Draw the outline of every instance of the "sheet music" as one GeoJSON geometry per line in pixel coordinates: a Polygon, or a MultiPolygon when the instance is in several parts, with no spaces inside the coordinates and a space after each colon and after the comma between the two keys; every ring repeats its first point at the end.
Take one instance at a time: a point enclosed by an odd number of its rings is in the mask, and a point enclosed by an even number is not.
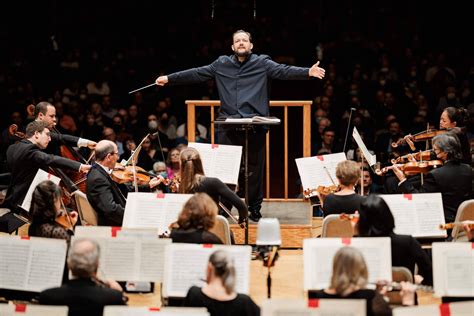
{"type": "Polygon", "coordinates": [[[359,133],[356,127],[354,126],[352,135],[358,146],[360,148],[363,155],[366,160],[371,167],[376,164],[376,155],[372,155],[368,150],[359,133]]]}
{"type": "Polygon", "coordinates": [[[280,123],[281,121],[278,117],[274,117],[252,116],[254,117],[242,118],[226,118],[225,122],[238,123],[280,123]]]}
{"type": "Polygon", "coordinates": [[[50,306],[46,305],[24,304],[0,304],[0,315],[5,316],[20,316],[18,315],[25,316],[68,316],[68,306],[50,306]]]}
{"type": "Polygon", "coordinates": [[[32,237],[26,238],[8,236],[4,238],[0,238],[0,282],[1,288],[7,289],[39,292],[48,288],[57,287],[61,285],[66,258],[67,245],[65,240],[57,239],[32,237]]]}
{"type": "MultiPolygon", "coordinates": [[[[154,239],[150,239],[138,237],[101,237],[87,236],[99,244],[100,248],[99,273],[99,278],[112,279],[118,281],[133,281],[156,282],[161,282],[163,278],[165,247],[171,243],[171,239],[156,239],[156,234],[154,239]]],[[[73,236],[73,241],[81,237],[73,236]]]]}
{"type": "Polygon", "coordinates": [[[194,285],[203,287],[206,276],[206,269],[209,257],[215,250],[225,250],[234,260],[234,264],[236,268],[236,291],[239,293],[248,294],[249,290],[249,280],[250,264],[251,246],[245,246],[203,245],[195,244],[172,244],[166,248],[165,263],[165,271],[162,291],[164,297],[185,297],[189,288],[194,285]]]}
{"type": "Polygon", "coordinates": [[[197,316],[208,316],[210,315],[205,307],[164,307],[160,308],[150,307],[126,306],[105,306],[104,309],[103,316],[179,316],[183,315],[184,316],[188,315],[197,316]]]}
{"type": "Polygon", "coordinates": [[[263,302],[261,312],[261,316],[285,316],[289,315],[296,316],[366,316],[366,301],[362,299],[320,299],[314,300],[317,306],[309,307],[312,303],[305,299],[268,299],[263,302]]]}
{"type": "Polygon", "coordinates": [[[224,183],[233,184],[237,184],[239,175],[242,153],[242,146],[224,145],[218,145],[199,143],[188,143],[188,147],[195,148],[199,153],[203,164],[204,172],[206,176],[218,178],[224,183]]]}
{"type": "Polygon", "coordinates": [[[440,243],[432,243],[434,290],[436,296],[462,296],[460,297],[474,296],[474,254],[473,243],[463,242],[440,243]]]}
{"type": "Polygon", "coordinates": [[[386,237],[375,237],[373,238],[319,238],[305,239],[303,244],[304,264],[304,290],[322,289],[329,286],[332,273],[333,258],[336,252],[348,242],[350,246],[356,248],[361,251],[363,255],[368,268],[369,279],[369,283],[374,283],[379,280],[392,281],[391,267],[391,247],[390,238],[386,237]]]}
{"type": "Polygon", "coordinates": [[[54,182],[54,183],[58,185],[61,180],[60,178],[48,173],[41,169],[38,169],[38,171],[35,176],[29,188],[21,206],[21,208],[29,212],[31,204],[32,196],[33,193],[37,185],[41,182],[46,180],[50,180],[54,182]]]}
{"type": "Polygon", "coordinates": [[[131,228],[121,227],[99,226],[76,226],[74,236],[78,238],[79,237],[131,237],[146,238],[155,239],[158,235],[158,228],[131,228]]]}
{"type": "Polygon", "coordinates": [[[123,223],[123,227],[134,228],[158,228],[158,234],[162,234],[169,231],[169,225],[176,221],[184,205],[193,194],[163,194],[136,192],[130,192],[127,198],[127,202],[125,208],[123,223]]]}
{"type": "Polygon", "coordinates": [[[442,304],[449,306],[444,308],[446,309],[449,308],[449,313],[443,314],[441,311],[441,306],[437,304],[429,305],[423,305],[407,307],[398,307],[393,310],[393,316],[414,316],[412,315],[421,316],[429,316],[438,315],[442,316],[446,315],[455,316],[472,316],[474,312],[474,301],[467,301],[465,302],[455,302],[447,304],[442,304]]]}
{"type": "Polygon", "coordinates": [[[439,224],[445,224],[444,214],[441,193],[418,193],[416,194],[403,194],[381,195],[389,207],[394,217],[395,223],[395,233],[400,234],[411,235],[414,237],[447,237],[446,230],[439,229],[439,224]]]}
{"type": "Polygon", "coordinates": [[[339,185],[336,175],[336,168],[338,163],[347,159],[344,153],[336,153],[327,155],[308,157],[295,159],[302,184],[304,190],[309,189],[315,189],[319,186],[339,185]]]}

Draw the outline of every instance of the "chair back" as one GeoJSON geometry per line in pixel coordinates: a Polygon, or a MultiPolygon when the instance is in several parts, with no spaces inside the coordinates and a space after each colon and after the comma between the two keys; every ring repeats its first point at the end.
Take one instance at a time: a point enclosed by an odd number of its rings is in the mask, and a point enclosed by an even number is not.
{"type": "Polygon", "coordinates": [[[353,237],[353,230],[352,225],[350,220],[340,219],[340,216],[336,214],[330,214],[323,219],[323,224],[322,233],[321,237],[337,237],[348,238],[353,237]]]}
{"type": "MultiPolygon", "coordinates": [[[[394,266],[396,267],[392,267],[392,278],[393,282],[398,282],[398,283],[403,281],[412,283],[414,282],[412,273],[411,272],[408,268],[399,266],[394,266]]],[[[392,305],[402,305],[402,299],[400,295],[400,291],[399,290],[395,290],[393,291],[389,291],[386,295],[389,299],[389,304],[392,305]]]]}
{"type": "Polygon", "coordinates": [[[86,225],[97,226],[98,224],[98,217],[96,212],[88,201],[86,194],[79,190],[76,190],[73,194],[76,204],[81,222],[82,225],[86,225]]]}
{"type": "Polygon", "coordinates": [[[215,226],[210,229],[210,233],[211,232],[217,236],[222,240],[223,244],[230,245],[231,243],[230,230],[230,226],[228,221],[225,217],[221,215],[217,215],[216,221],[214,225],[215,226]]]}
{"type": "MultiPolygon", "coordinates": [[[[459,222],[467,220],[474,220],[474,199],[470,199],[463,202],[459,205],[456,215],[455,222],[459,222]]],[[[467,241],[467,238],[465,233],[462,227],[456,225],[453,229],[451,234],[453,241],[467,241]]]]}

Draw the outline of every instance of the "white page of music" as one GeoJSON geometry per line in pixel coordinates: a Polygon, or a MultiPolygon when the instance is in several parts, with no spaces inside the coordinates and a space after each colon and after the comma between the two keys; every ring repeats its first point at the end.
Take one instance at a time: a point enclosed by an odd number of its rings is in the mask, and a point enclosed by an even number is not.
{"type": "Polygon", "coordinates": [[[5,316],[21,315],[24,316],[68,316],[68,306],[50,306],[46,305],[24,304],[0,304],[0,315],[5,316]]]}
{"type": "Polygon", "coordinates": [[[251,246],[245,246],[209,245],[193,244],[175,243],[166,247],[164,280],[162,289],[164,297],[185,297],[189,288],[194,285],[197,286],[203,286],[206,278],[206,269],[210,255],[217,250],[225,250],[234,259],[234,263],[236,270],[236,292],[245,294],[249,294],[249,278],[250,268],[251,246]]]}
{"type": "Polygon", "coordinates": [[[304,299],[267,299],[262,303],[261,316],[285,316],[289,315],[296,316],[366,316],[366,301],[362,299],[312,299],[308,300],[304,299]],[[317,304],[312,305],[312,301],[317,304]]]}
{"type": "Polygon", "coordinates": [[[394,218],[395,222],[395,233],[400,234],[411,235],[414,237],[446,237],[446,231],[438,229],[440,224],[445,224],[444,214],[441,193],[418,193],[416,194],[403,194],[381,195],[389,207],[394,218]]]}
{"type": "Polygon", "coordinates": [[[393,316],[414,316],[412,315],[421,316],[442,316],[446,315],[455,316],[472,316],[474,313],[474,301],[467,301],[465,302],[456,302],[439,305],[435,304],[431,305],[423,305],[407,307],[398,307],[393,310],[393,316]],[[442,313],[440,308],[443,308],[446,312],[442,313]]]}
{"type": "Polygon", "coordinates": [[[439,243],[437,242],[432,244],[433,268],[433,279],[435,296],[447,296],[474,297],[474,243],[464,242],[439,243]]]}
{"type": "Polygon", "coordinates": [[[338,185],[339,183],[336,177],[336,168],[338,163],[346,160],[345,154],[341,152],[342,153],[331,154],[319,156],[300,158],[295,159],[304,190],[309,189],[315,189],[319,186],[323,186],[338,185]]]}
{"type": "Polygon", "coordinates": [[[37,292],[50,288],[61,286],[66,257],[67,245],[65,240],[48,238],[8,236],[0,239],[0,287],[6,289],[19,290],[37,292]]]}
{"type": "Polygon", "coordinates": [[[392,276],[391,269],[392,265],[391,256],[391,243],[389,237],[366,237],[362,238],[317,238],[305,239],[303,246],[304,268],[304,290],[314,290],[323,289],[329,286],[332,273],[333,259],[336,252],[341,248],[347,246],[353,247],[361,251],[368,267],[369,283],[374,283],[379,280],[392,281],[392,276]]]}
{"type": "MultiPolygon", "coordinates": [[[[167,245],[171,244],[171,239],[153,239],[134,237],[95,237],[89,236],[88,238],[95,240],[99,245],[100,249],[99,270],[99,277],[105,279],[112,279],[118,281],[133,281],[156,282],[161,282],[163,278],[165,249],[167,245]]],[[[74,235],[72,242],[79,238],[74,235]]]]}
{"type": "Polygon", "coordinates": [[[126,306],[105,306],[104,309],[103,316],[152,316],[156,315],[161,316],[176,316],[180,315],[187,316],[185,315],[200,316],[209,316],[209,313],[206,308],[186,307],[164,307],[160,308],[148,307],[126,306]]]}
{"type": "Polygon", "coordinates": [[[39,169],[35,176],[29,188],[21,206],[21,208],[29,212],[31,206],[31,202],[33,193],[36,188],[37,185],[43,181],[48,180],[52,181],[53,182],[58,185],[61,180],[60,178],[44,171],[45,170],[39,169]]]}
{"type": "Polygon", "coordinates": [[[368,150],[359,133],[356,127],[354,126],[352,135],[358,146],[360,148],[363,155],[367,162],[368,162],[369,166],[372,166],[376,164],[376,155],[372,155],[368,150]]]}
{"type": "Polygon", "coordinates": [[[177,220],[180,213],[184,205],[193,194],[162,194],[143,192],[130,192],[128,195],[124,213],[123,223],[122,227],[133,228],[158,228],[158,233],[161,234],[169,232],[169,225],[177,220]]]}
{"type": "Polygon", "coordinates": [[[188,146],[196,149],[199,153],[203,164],[204,172],[206,176],[218,178],[224,183],[233,184],[237,184],[239,175],[242,153],[242,146],[214,144],[196,143],[189,143],[188,146]]]}
{"type": "Polygon", "coordinates": [[[98,237],[134,237],[143,238],[156,239],[158,235],[158,228],[129,228],[121,227],[99,226],[76,226],[74,234],[75,237],[91,237],[89,238],[98,237]]]}

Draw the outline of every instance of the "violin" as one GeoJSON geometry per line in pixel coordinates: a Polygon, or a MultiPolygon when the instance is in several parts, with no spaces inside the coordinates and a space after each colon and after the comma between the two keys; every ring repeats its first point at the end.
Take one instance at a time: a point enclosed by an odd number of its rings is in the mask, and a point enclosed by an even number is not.
{"type": "Polygon", "coordinates": [[[307,199],[317,195],[321,197],[324,197],[332,193],[338,192],[340,189],[339,185],[331,185],[329,186],[319,186],[315,189],[309,189],[309,188],[303,191],[304,197],[307,199]]]}
{"type": "Polygon", "coordinates": [[[436,136],[446,133],[449,130],[445,129],[439,129],[441,130],[432,129],[426,129],[428,130],[412,135],[408,135],[403,138],[400,139],[396,142],[394,142],[390,145],[395,148],[406,143],[409,145],[412,151],[416,150],[414,143],[415,142],[430,140],[436,136]]]}
{"type": "Polygon", "coordinates": [[[117,163],[111,175],[112,178],[115,182],[120,184],[125,183],[133,182],[134,178],[134,167],[135,169],[135,173],[137,178],[137,182],[141,184],[148,184],[151,177],[156,177],[156,175],[146,171],[142,168],[138,166],[132,167],[134,166],[127,166],[123,167],[121,164],[117,163]]]}
{"type": "Polygon", "coordinates": [[[64,211],[60,213],[60,214],[56,216],[55,221],[58,224],[62,227],[68,230],[73,231],[74,227],[77,222],[77,213],[72,213],[76,215],[73,216],[66,211],[64,211]]]}
{"type": "Polygon", "coordinates": [[[423,160],[425,161],[430,160],[432,151],[430,150],[424,150],[426,151],[421,151],[416,153],[404,155],[397,158],[391,160],[392,164],[396,164],[409,162],[415,160],[419,160],[417,161],[423,160]]]}
{"type": "Polygon", "coordinates": [[[457,227],[467,225],[470,230],[474,230],[474,221],[470,220],[465,220],[467,221],[458,222],[454,222],[450,223],[442,224],[439,225],[439,229],[443,230],[452,229],[455,227],[457,227]]]}
{"type": "Polygon", "coordinates": [[[377,175],[382,175],[389,171],[393,169],[394,166],[398,167],[401,170],[408,176],[412,175],[416,175],[422,173],[424,174],[427,173],[433,169],[443,165],[443,162],[440,160],[432,160],[428,161],[414,162],[410,162],[403,164],[394,164],[393,166],[383,167],[385,168],[375,170],[377,175]]]}
{"type": "Polygon", "coordinates": [[[339,216],[339,219],[343,220],[347,220],[352,221],[350,222],[354,224],[358,223],[360,217],[358,212],[356,210],[356,213],[352,214],[341,213],[339,216]]]}

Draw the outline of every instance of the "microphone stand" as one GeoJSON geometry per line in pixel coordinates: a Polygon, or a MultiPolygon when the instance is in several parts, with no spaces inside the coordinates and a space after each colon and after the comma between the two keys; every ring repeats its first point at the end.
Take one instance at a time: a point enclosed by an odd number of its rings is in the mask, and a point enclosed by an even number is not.
{"type": "Polygon", "coordinates": [[[351,107],[350,109],[350,113],[347,127],[346,132],[344,144],[342,153],[343,152],[345,152],[346,146],[348,135],[349,129],[351,124],[351,120],[353,111],[357,110],[356,109],[351,107]]]}

